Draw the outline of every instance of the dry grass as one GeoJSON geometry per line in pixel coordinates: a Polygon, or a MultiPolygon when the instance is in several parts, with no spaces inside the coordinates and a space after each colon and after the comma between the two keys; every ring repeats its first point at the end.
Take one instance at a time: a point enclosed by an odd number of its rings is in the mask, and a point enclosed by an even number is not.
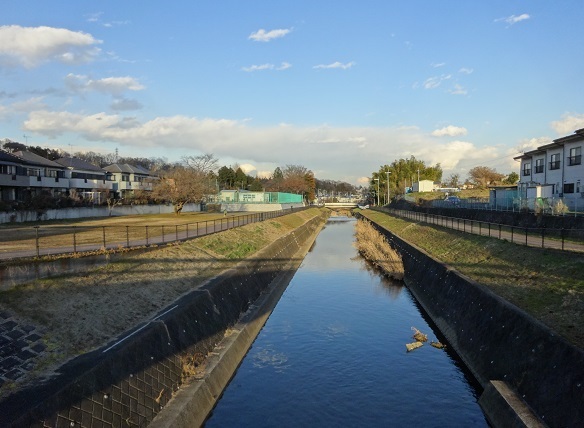
{"type": "Polygon", "coordinates": [[[398,253],[391,248],[385,238],[366,221],[361,220],[356,223],[355,233],[356,239],[354,244],[360,253],[370,262],[376,266],[388,276],[398,280],[402,280],[404,275],[404,268],[401,258],[398,253]]]}
{"type": "Polygon", "coordinates": [[[363,211],[362,214],[411,243],[423,249],[434,257],[492,290],[499,295],[532,315],[580,348],[584,348],[584,278],[582,274],[584,267],[584,255],[576,253],[562,253],[554,250],[525,247],[496,239],[463,233],[393,217],[387,214],[373,211],[363,211]]]}

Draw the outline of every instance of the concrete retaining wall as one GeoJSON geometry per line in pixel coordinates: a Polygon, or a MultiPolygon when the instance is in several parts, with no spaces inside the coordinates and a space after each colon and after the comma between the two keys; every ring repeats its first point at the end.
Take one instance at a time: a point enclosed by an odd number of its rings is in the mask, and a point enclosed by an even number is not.
{"type": "MultiPolygon", "coordinates": [[[[43,213],[39,214],[35,211],[0,212],[0,223],[15,223],[34,221],[87,218],[96,217],[107,217],[111,215],[108,207],[102,206],[96,206],[94,207],[66,208],[62,209],[50,209],[43,213]]],[[[149,214],[166,214],[174,212],[173,205],[124,205],[112,207],[111,216],[119,216],[149,214]]],[[[186,204],[183,208],[183,212],[199,212],[201,209],[200,204],[186,204]]]]}
{"type": "MultiPolygon", "coordinates": [[[[187,358],[198,354],[206,355],[223,339],[225,330],[235,324],[261,294],[271,289],[273,280],[289,273],[291,259],[308,239],[313,238],[325,219],[323,214],[282,238],[225,274],[212,280],[178,301],[156,317],[102,348],[79,357],[62,367],[57,377],[44,384],[34,386],[13,395],[0,403],[0,426],[20,427],[65,426],[141,427],[147,425],[171,399],[183,384],[187,358]]],[[[263,316],[260,311],[255,317],[263,316]]]]}
{"type": "Polygon", "coordinates": [[[292,208],[304,208],[304,203],[278,204],[273,203],[269,204],[246,203],[221,203],[221,211],[227,210],[229,212],[264,212],[286,210],[292,208]]]}
{"type": "MultiPolygon", "coordinates": [[[[384,229],[374,224],[379,231],[386,236],[391,246],[402,255],[405,271],[405,282],[415,297],[484,388],[488,388],[492,380],[503,381],[529,406],[542,422],[552,427],[584,427],[584,351],[573,346],[542,324],[518,308],[499,297],[486,288],[435,260],[422,250],[408,243],[384,229]]],[[[522,426],[510,423],[506,426],[522,426]]]]}

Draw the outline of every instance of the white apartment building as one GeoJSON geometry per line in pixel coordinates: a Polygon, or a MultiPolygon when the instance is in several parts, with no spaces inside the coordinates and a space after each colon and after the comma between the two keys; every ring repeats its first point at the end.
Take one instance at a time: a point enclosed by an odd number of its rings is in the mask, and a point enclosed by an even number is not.
{"type": "Polygon", "coordinates": [[[584,166],[582,162],[582,148],[584,144],[584,128],[576,130],[574,134],[554,140],[552,143],[541,146],[513,159],[520,161],[520,179],[518,183],[518,192],[520,197],[529,199],[534,198],[563,198],[564,202],[570,206],[584,206],[584,166]]]}

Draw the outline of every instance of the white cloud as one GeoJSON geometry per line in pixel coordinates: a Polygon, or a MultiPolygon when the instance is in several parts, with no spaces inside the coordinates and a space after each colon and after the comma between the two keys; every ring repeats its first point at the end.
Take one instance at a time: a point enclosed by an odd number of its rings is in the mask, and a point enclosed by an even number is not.
{"type": "Polygon", "coordinates": [[[273,70],[275,65],[268,63],[265,64],[257,65],[252,65],[248,67],[243,67],[242,70],[248,72],[260,71],[265,70],[273,70]]]}
{"type": "Polygon", "coordinates": [[[246,72],[253,72],[258,71],[271,70],[282,71],[292,67],[291,63],[283,62],[278,66],[274,66],[276,65],[269,63],[258,65],[252,65],[248,67],[242,67],[242,70],[246,72]]]}
{"type": "Polygon", "coordinates": [[[447,63],[441,62],[443,63],[433,63],[432,62],[431,67],[435,68],[439,68],[442,67],[447,63]]]}
{"type": "Polygon", "coordinates": [[[458,127],[451,125],[448,126],[440,129],[438,129],[434,130],[431,134],[433,136],[437,137],[448,136],[452,137],[457,136],[463,136],[467,134],[467,129],[463,127],[458,127]]]}
{"type": "Polygon", "coordinates": [[[567,113],[563,115],[562,120],[555,121],[551,123],[551,127],[560,135],[568,135],[572,134],[576,130],[584,128],[584,114],[572,113],[567,113]]]}
{"type": "Polygon", "coordinates": [[[264,42],[268,42],[273,39],[283,37],[290,33],[292,29],[277,29],[268,31],[261,29],[249,35],[248,39],[256,41],[264,42]]]}
{"type": "Polygon", "coordinates": [[[357,183],[359,178],[370,174],[384,164],[400,158],[408,158],[413,155],[429,164],[441,163],[445,171],[461,167],[461,163],[470,162],[470,167],[501,156],[497,148],[478,148],[470,142],[437,143],[434,137],[414,126],[373,128],[367,127],[331,127],[326,125],[305,127],[290,124],[265,127],[254,127],[250,121],[179,116],[159,117],[146,121],[115,114],[98,113],[89,115],[64,111],[56,112],[40,110],[30,113],[23,125],[23,131],[50,138],[86,140],[88,145],[93,141],[126,147],[127,151],[148,153],[212,153],[220,159],[236,160],[240,165],[253,166],[260,176],[262,171],[272,171],[278,166],[289,164],[303,165],[315,172],[317,177],[357,183]]]}
{"type": "Polygon", "coordinates": [[[530,19],[530,15],[523,13],[525,14],[517,15],[513,15],[506,17],[496,19],[495,22],[504,22],[508,24],[510,26],[514,24],[525,20],[530,19]]]}
{"type": "Polygon", "coordinates": [[[467,94],[467,90],[465,88],[458,84],[454,84],[453,88],[449,90],[449,94],[450,93],[454,95],[465,95],[467,94]]]}
{"type": "Polygon", "coordinates": [[[434,89],[438,87],[442,84],[443,81],[451,79],[451,75],[442,75],[440,76],[436,76],[429,78],[425,81],[423,85],[425,89],[434,89]]]}
{"type": "Polygon", "coordinates": [[[471,74],[475,71],[471,68],[468,68],[464,67],[460,69],[459,72],[465,74],[471,74]]]}
{"type": "Polygon", "coordinates": [[[120,98],[114,100],[110,106],[112,110],[117,111],[125,111],[138,110],[142,108],[142,104],[137,101],[138,100],[124,98],[120,98]]]}
{"type": "Polygon", "coordinates": [[[95,80],[83,75],[70,74],[65,77],[65,83],[69,88],[75,92],[96,91],[115,95],[119,95],[126,91],[138,91],[146,88],[138,82],[135,78],[127,76],[123,77],[109,77],[95,80]]]}
{"type": "Polygon", "coordinates": [[[342,70],[348,69],[353,67],[353,66],[357,64],[353,61],[346,63],[337,62],[339,61],[329,64],[322,64],[314,66],[312,67],[315,69],[344,69],[342,70]]]}
{"type": "Polygon", "coordinates": [[[541,146],[551,143],[552,139],[549,137],[535,137],[537,138],[526,139],[522,140],[517,147],[516,147],[511,150],[515,153],[522,153],[530,151],[536,149],[541,146]]]}
{"type": "Polygon", "coordinates": [[[49,61],[56,61],[71,64],[89,62],[96,58],[101,51],[96,45],[103,43],[89,34],[81,32],[76,32],[61,28],[55,28],[43,26],[39,27],[23,27],[15,25],[9,26],[0,26],[0,64],[6,66],[23,66],[27,68],[32,68],[49,61]]]}

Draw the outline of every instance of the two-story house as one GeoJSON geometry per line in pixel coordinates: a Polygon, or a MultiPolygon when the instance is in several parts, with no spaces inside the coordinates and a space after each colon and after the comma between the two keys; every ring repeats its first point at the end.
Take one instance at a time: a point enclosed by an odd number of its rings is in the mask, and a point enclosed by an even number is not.
{"type": "Polygon", "coordinates": [[[153,191],[153,183],[159,178],[143,167],[126,164],[112,164],[104,168],[107,172],[111,173],[112,186],[112,190],[118,193],[120,198],[127,199],[131,199],[136,196],[136,191],[153,191]]]}
{"type": "Polygon", "coordinates": [[[65,193],[69,187],[69,183],[65,176],[65,169],[62,165],[31,152],[27,151],[19,151],[12,154],[20,158],[22,162],[23,173],[28,177],[27,191],[30,196],[40,195],[44,192],[53,196],[57,196],[65,193]]]}
{"type": "Polygon", "coordinates": [[[576,130],[574,134],[554,140],[552,143],[541,146],[513,159],[520,161],[520,179],[518,183],[518,188],[520,197],[529,199],[534,198],[562,198],[566,204],[572,207],[576,205],[584,206],[584,166],[582,162],[582,148],[584,144],[584,128],[576,130]]]}
{"type": "Polygon", "coordinates": [[[75,191],[79,196],[92,201],[98,205],[107,199],[108,195],[112,190],[113,184],[111,177],[112,174],[97,166],[78,158],[71,157],[57,159],[56,162],[66,168],[66,176],[69,180],[69,191],[75,191]]]}

